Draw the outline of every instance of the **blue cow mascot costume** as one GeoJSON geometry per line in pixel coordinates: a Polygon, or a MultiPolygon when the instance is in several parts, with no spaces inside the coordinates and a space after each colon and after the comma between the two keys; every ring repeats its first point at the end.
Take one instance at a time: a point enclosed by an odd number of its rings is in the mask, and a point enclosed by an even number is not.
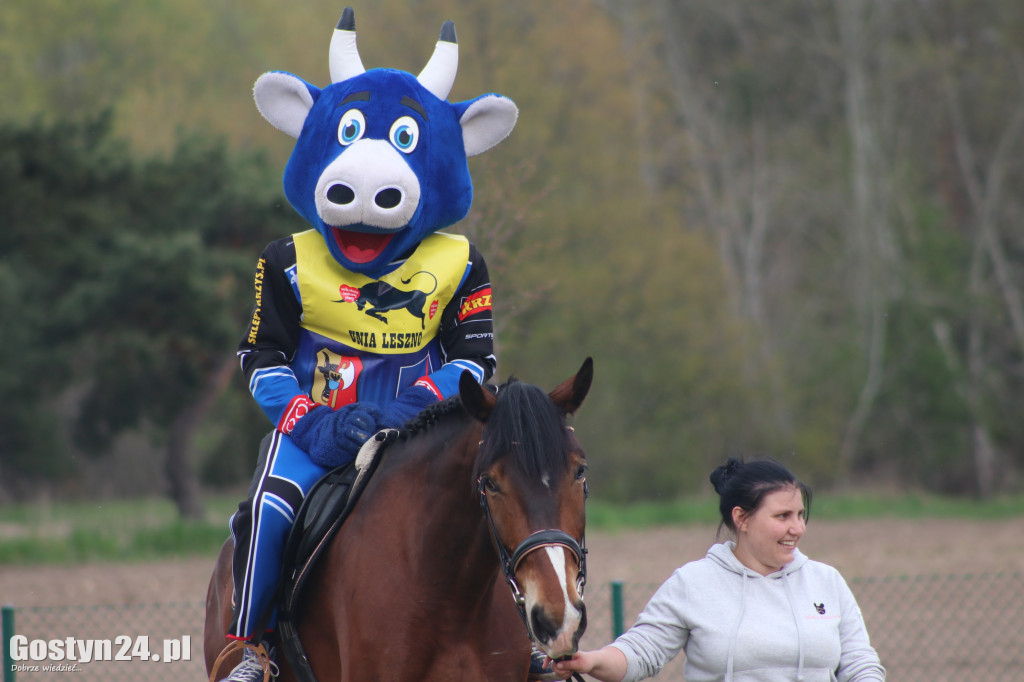
{"type": "MultiPolygon", "coordinates": [[[[255,81],[254,94],[259,112],[274,126],[297,140],[282,179],[287,199],[313,228],[269,244],[258,261],[255,276],[256,306],[238,353],[252,395],[276,428],[263,442],[249,497],[232,517],[234,609],[229,638],[259,644],[277,585],[284,543],[304,496],[325,473],[352,460],[362,445],[380,429],[399,427],[429,405],[458,393],[458,378],[467,369],[482,383],[495,371],[490,281],[483,258],[466,238],[438,231],[466,217],[474,195],[466,158],[486,151],[512,133],[518,113],[511,99],[490,93],[458,104],[446,101],[456,75],[459,52],[453,23],[446,22],[429,62],[418,76],[392,69],[364,69],[357,51],[354,14],[346,8],[330,43],[330,85],[321,89],[287,72],[268,72],[255,81]]],[[[241,663],[226,680],[263,680],[265,669],[276,667],[253,647],[247,647],[241,663]]]]}

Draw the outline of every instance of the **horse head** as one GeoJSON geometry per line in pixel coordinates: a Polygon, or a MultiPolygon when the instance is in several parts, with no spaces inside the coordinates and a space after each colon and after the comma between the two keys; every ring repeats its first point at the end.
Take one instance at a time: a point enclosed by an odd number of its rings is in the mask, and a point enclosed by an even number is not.
{"type": "Polygon", "coordinates": [[[586,613],[582,595],[586,574],[584,539],[587,459],[571,427],[566,425],[566,416],[575,412],[588,392],[594,372],[590,357],[576,374],[548,394],[530,385],[511,380],[494,395],[484,389],[465,372],[459,388],[462,404],[470,415],[484,423],[474,476],[504,573],[532,640],[553,659],[573,653],[586,626],[586,613]]]}

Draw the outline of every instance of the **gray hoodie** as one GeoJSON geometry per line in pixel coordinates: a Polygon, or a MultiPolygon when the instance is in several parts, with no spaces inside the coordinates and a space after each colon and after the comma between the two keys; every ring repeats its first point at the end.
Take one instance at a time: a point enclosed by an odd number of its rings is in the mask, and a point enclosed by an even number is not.
{"type": "Polygon", "coordinates": [[[765,577],[745,567],[733,554],[734,542],[713,545],[705,558],[681,566],[655,593],[632,628],[612,643],[627,657],[626,682],[653,676],[682,649],[685,653],[684,674],[687,682],[885,681],[885,672],[871,644],[858,606],[843,577],[831,566],[810,560],[797,549],[793,560],[780,570],[765,577]]]}

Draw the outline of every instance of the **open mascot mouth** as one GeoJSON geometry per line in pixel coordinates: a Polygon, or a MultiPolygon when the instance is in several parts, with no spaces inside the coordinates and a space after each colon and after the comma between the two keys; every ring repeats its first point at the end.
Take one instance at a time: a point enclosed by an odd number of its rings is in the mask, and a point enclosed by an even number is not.
{"type": "Polygon", "coordinates": [[[334,238],[343,255],[354,263],[368,263],[379,256],[391,241],[393,234],[366,233],[347,231],[336,227],[332,227],[334,238]]]}

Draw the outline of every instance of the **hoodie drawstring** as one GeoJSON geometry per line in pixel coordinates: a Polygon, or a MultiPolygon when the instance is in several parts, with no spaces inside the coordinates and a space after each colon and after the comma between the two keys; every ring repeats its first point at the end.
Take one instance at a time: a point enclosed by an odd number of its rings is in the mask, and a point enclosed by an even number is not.
{"type": "Polygon", "coordinates": [[[789,579],[790,575],[786,572],[782,577],[796,628],[797,632],[798,652],[798,664],[796,682],[802,682],[804,678],[802,672],[804,664],[804,652],[801,622],[792,592],[791,582],[789,579]]]}
{"type": "Polygon", "coordinates": [[[742,622],[745,611],[746,590],[748,575],[745,567],[741,573],[741,589],[739,613],[736,620],[730,641],[727,658],[727,664],[724,682],[731,682],[733,678],[734,664],[734,659],[739,630],[742,622]]]}

